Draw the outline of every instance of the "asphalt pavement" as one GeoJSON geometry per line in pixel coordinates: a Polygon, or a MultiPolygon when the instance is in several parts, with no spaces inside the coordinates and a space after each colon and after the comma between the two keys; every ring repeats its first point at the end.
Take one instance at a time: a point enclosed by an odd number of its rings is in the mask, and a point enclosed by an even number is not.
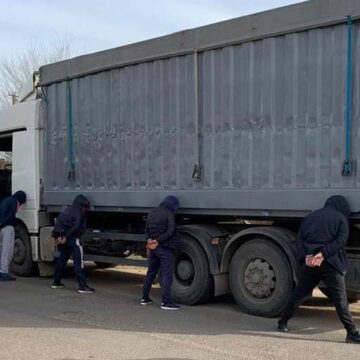
{"type": "MultiPolygon", "coordinates": [[[[174,359],[181,360],[274,359],[360,360],[360,346],[344,343],[345,333],[331,304],[317,293],[315,297],[298,311],[290,324],[291,333],[285,334],[276,332],[276,320],[252,316],[242,313],[230,297],[224,297],[207,304],[192,307],[184,306],[179,311],[165,311],[160,309],[160,290],[157,285],[151,296],[155,301],[153,305],[139,306],[144,273],[142,269],[119,267],[103,270],[88,265],[87,270],[89,282],[97,291],[93,294],[77,294],[77,287],[70,267],[64,280],[66,288],[57,290],[50,289],[51,279],[37,278],[18,278],[16,282],[0,283],[0,360],[103,360],[124,359],[163,360],[174,359]]],[[[353,315],[360,327],[360,303],[350,305],[353,315]]]]}

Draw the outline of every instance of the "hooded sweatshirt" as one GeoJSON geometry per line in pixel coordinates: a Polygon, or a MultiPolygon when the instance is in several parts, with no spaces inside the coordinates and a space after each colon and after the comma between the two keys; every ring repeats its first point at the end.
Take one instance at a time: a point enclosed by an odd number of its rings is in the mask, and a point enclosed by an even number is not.
{"type": "Polygon", "coordinates": [[[21,205],[25,203],[26,201],[26,195],[24,191],[18,191],[13,194],[13,195],[6,198],[0,203],[0,228],[4,227],[8,225],[15,226],[16,222],[16,218],[17,206],[18,202],[21,205]]]}
{"type": "Polygon", "coordinates": [[[74,200],[72,205],[61,212],[57,219],[51,236],[55,237],[64,236],[68,242],[73,240],[77,238],[83,234],[86,229],[85,211],[90,205],[89,201],[86,197],[82,195],[78,195],[74,200]]]}
{"type": "Polygon", "coordinates": [[[297,242],[298,253],[300,262],[304,262],[306,255],[314,255],[317,253],[322,252],[325,260],[339,272],[344,275],[347,270],[347,261],[345,252],[345,248],[349,233],[348,217],[350,216],[350,208],[345,198],[341,196],[337,195],[327,199],[323,208],[315,211],[305,217],[301,225],[298,233],[297,242]]]}
{"type": "Polygon", "coordinates": [[[158,207],[152,210],[148,215],[145,230],[146,239],[153,239],[158,241],[160,247],[163,247],[171,249],[176,249],[177,245],[176,227],[175,218],[175,211],[177,211],[179,207],[178,199],[174,196],[167,196],[161,203],[158,207]]]}

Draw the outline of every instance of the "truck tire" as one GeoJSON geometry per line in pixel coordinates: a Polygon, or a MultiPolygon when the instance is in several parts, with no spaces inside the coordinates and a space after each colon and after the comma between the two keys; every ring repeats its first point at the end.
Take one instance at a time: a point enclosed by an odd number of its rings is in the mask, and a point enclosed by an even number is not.
{"type": "Polygon", "coordinates": [[[360,296],[359,293],[350,291],[348,291],[347,294],[348,299],[349,303],[356,303],[360,300],[360,296]]]}
{"type": "Polygon", "coordinates": [[[183,304],[192,305],[206,302],[212,297],[214,290],[213,276],[210,273],[209,266],[206,255],[202,248],[195,239],[187,235],[182,235],[180,248],[176,254],[176,258],[172,288],[172,296],[175,302],[178,302],[183,304]]]}
{"type": "Polygon", "coordinates": [[[32,257],[32,251],[30,238],[28,232],[23,226],[19,225],[15,227],[15,235],[14,254],[11,266],[11,269],[14,274],[20,276],[25,276],[25,277],[33,275],[35,270],[35,266],[32,257]]]}
{"type": "Polygon", "coordinates": [[[285,254],[279,247],[268,240],[259,238],[249,241],[237,249],[231,261],[229,273],[229,281],[231,291],[237,303],[242,310],[248,313],[259,316],[272,317],[280,314],[287,304],[293,288],[292,269],[285,254]]]}
{"type": "MultiPolygon", "coordinates": [[[[359,301],[360,297],[360,296],[357,292],[353,291],[347,291],[347,296],[349,304],[350,303],[356,303],[359,301]]],[[[318,286],[319,290],[332,302],[331,296],[326,286],[318,286]]]]}

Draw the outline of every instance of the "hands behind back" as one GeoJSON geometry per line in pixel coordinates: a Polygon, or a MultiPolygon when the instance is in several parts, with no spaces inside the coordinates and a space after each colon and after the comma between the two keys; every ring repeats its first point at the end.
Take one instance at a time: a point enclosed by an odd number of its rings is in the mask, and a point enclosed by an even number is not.
{"type": "Polygon", "coordinates": [[[146,248],[150,250],[154,250],[156,249],[158,245],[158,241],[157,240],[149,239],[148,239],[146,247],[148,247],[146,248]]]}
{"type": "Polygon", "coordinates": [[[320,252],[315,255],[310,255],[306,256],[306,260],[305,262],[306,266],[311,267],[319,267],[323,264],[322,263],[324,260],[323,254],[320,252]]]}
{"type": "Polygon", "coordinates": [[[64,237],[57,237],[59,238],[55,238],[55,244],[58,245],[64,245],[66,242],[66,238],[64,237]]]}

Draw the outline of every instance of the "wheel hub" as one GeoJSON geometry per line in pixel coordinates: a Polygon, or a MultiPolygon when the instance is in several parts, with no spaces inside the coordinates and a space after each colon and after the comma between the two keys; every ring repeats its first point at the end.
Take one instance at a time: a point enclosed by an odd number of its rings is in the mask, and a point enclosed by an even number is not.
{"type": "Polygon", "coordinates": [[[186,259],[182,259],[184,260],[180,260],[177,264],[177,274],[180,280],[188,280],[193,278],[194,276],[194,267],[191,261],[186,259]]]}
{"type": "Polygon", "coordinates": [[[255,259],[250,262],[246,268],[244,275],[245,285],[247,290],[253,297],[261,299],[269,297],[271,295],[275,288],[276,279],[274,270],[270,264],[266,260],[262,259],[255,259]]]}

